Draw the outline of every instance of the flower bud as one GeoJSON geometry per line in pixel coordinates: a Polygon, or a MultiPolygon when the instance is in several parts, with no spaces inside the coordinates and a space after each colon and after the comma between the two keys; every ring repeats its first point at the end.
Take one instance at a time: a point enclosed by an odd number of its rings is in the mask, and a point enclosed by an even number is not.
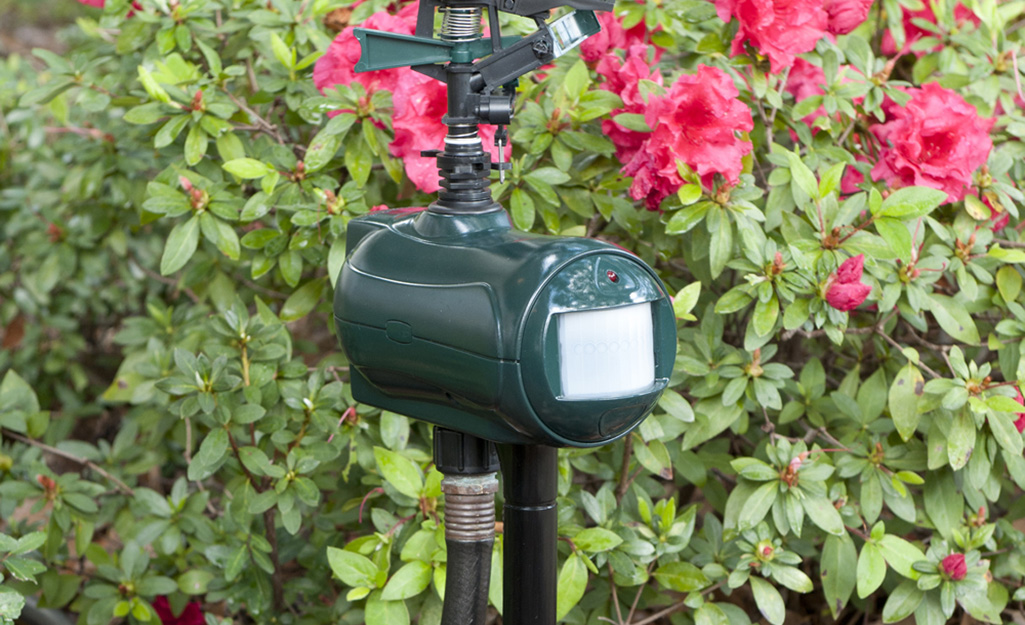
{"type": "Polygon", "coordinates": [[[967,574],[967,566],[964,554],[958,553],[952,553],[944,558],[941,562],[940,566],[942,573],[952,581],[959,581],[964,579],[967,574]]]}

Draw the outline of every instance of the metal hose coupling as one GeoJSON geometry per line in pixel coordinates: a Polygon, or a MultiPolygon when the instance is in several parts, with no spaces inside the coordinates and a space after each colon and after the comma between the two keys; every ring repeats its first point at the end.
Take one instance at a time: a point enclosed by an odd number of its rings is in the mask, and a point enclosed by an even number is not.
{"type": "Polygon", "coordinates": [[[498,489],[497,473],[445,476],[440,485],[445,497],[445,528],[446,540],[460,542],[482,542],[493,541],[495,534],[495,494],[498,489]]]}

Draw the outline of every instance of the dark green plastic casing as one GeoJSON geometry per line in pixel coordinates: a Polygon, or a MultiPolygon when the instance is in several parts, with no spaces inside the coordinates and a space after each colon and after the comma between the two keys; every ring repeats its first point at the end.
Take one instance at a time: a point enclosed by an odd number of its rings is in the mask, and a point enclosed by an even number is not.
{"type": "Polygon", "coordinates": [[[472,215],[442,214],[414,208],[379,211],[350,221],[347,236],[348,256],[342,268],[335,293],[334,314],[343,349],[349,360],[354,400],[496,442],[581,447],[599,446],[628,432],[650,413],[669,380],[676,350],[675,316],[666,289],[654,271],[632,254],[608,243],[590,239],[539,235],[513,230],[503,209],[472,215]],[[568,400],[561,395],[557,322],[559,313],[615,307],[651,301],[655,373],[653,386],[625,397],[568,400]]]}

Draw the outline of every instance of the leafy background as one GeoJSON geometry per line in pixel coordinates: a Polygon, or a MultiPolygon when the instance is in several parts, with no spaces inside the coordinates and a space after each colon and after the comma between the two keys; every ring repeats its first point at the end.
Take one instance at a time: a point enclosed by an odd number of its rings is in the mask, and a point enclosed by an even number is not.
{"type": "MultiPolygon", "coordinates": [[[[676,296],[680,347],[672,388],[637,432],[601,449],[559,451],[559,617],[569,623],[897,622],[941,623],[952,617],[997,622],[1023,618],[1025,563],[1025,461],[1015,421],[1020,408],[1023,243],[1018,215],[1025,121],[1018,101],[1022,2],[972,2],[979,24],[958,23],[943,2],[931,36],[901,58],[882,55],[883,32],[901,32],[901,2],[878,1],[855,33],[821,41],[803,57],[824,71],[825,93],[799,105],[757,51],[729,57],[733,29],[704,1],[622,3],[617,18],[627,26],[640,24],[665,53],[654,67],[670,82],[704,64],[729,72],[753,118],[752,151],[736,186],[702,184],[693,174],[653,212],[634,199],[602,125],[619,105],[601,89],[604,77],[574,53],[522,85],[510,177],[493,188],[521,229],[609,239],[633,250],[658,270],[676,296]],[[935,81],[956,91],[994,123],[987,169],[975,172],[971,199],[948,201],[929,188],[892,189],[882,180],[845,192],[840,182],[871,149],[868,128],[903,87],[935,81]],[[848,314],[822,299],[840,262],[863,253],[870,301],[848,314]],[[967,576],[953,581],[941,562],[952,553],[966,555],[967,576]],[[1011,224],[994,232],[990,211],[1010,213],[1011,224]],[[983,191],[992,191],[1000,210],[978,206],[983,191]],[[823,105],[816,132],[803,119],[823,105]]],[[[340,28],[387,7],[381,0],[350,7],[330,0],[139,0],[111,0],[103,11],[68,3],[4,2],[5,13],[42,24],[51,50],[24,51],[5,24],[0,72],[0,453],[0,621],[15,619],[24,600],[67,611],[84,624],[155,621],[164,602],[176,613],[198,603],[208,622],[438,624],[445,576],[444,509],[427,426],[353,402],[330,322],[331,282],[343,260],[345,223],[375,206],[422,206],[431,199],[411,185],[387,150],[392,102],[385,91],[366,96],[356,84],[322,95],[311,83],[312,66],[340,28]],[[53,36],[64,15],[78,21],[53,36]]],[[[498,541],[490,597],[496,622],[502,605],[498,541]]],[[[644,134],[641,119],[615,118],[644,134]]]]}

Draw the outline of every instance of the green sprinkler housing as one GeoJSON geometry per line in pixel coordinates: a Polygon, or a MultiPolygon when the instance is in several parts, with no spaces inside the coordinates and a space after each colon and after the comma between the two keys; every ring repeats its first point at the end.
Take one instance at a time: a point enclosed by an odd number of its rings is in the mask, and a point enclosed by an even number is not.
{"type": "Polygon", "coordinates": [[[545,236],[512,230],[507,213],[496,205],[495,210],[470,214],[447,213],[416,209],[395,209],[371,213],[348,223],[347,254],[335,291],[334,315],[343,348],[349,360],[353,398],[361,402],[500,443],[585,447],[601,445],[629,432],[651,411],[668,382],[676,352],[675,316],[665,287],[653,270],[632,254],[613,245],[593,239],[545,236]]]}

